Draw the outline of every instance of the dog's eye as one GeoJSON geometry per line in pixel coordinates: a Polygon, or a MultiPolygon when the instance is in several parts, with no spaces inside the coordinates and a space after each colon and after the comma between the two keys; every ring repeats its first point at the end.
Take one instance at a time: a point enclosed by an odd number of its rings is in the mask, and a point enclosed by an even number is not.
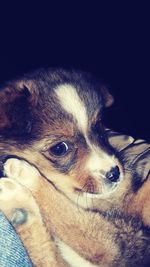
{"type": "Polygon", "coordinates": [[[66,155],[69,149],[68,144],[65,142],[61,142],[57,144],[50,148],[49,151],[52,155],[60,157],[61,156],[62,156],[66,155]]]}

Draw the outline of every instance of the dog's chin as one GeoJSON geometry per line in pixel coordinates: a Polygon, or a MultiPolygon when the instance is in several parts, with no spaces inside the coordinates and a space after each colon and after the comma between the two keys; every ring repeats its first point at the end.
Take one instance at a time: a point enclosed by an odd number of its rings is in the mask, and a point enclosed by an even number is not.
{"type": "Polygon", "coordinates": [[[104,184],[103,187],[102,186],[101,190],[97,191],[89,192],[81,190],[76,190],[73,195],[74,195],[72,199],[77,205],[82,207],[83,208],[87,208],[89,209],[97,207],[99,200],[104,200],[109,201],[113,196],[115,194],[118,187],[120,183],[121,182],[116,182],[118,183],[104,184]]]}
{"type": "Polygon", "coordinates": [[[93,198],[101,199],[105,199],[112,195],[116,190],[117,190],[118,186],[119,183],[115,183],[110,185],[109,184],[107,185],[103,185],[102,189],[100,190],[102,191],[96,192],[84,192],[83,191],[82,196],[86,198],[90,198],[95,199],[93,198]]]}

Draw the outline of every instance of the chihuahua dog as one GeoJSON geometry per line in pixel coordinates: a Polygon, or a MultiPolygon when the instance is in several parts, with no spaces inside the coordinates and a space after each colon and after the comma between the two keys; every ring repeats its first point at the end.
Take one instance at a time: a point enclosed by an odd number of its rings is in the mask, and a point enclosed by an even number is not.
{"type": "Polygon", "coordinates": [[[108,91],[105,85],[90,75],[83,72],[73,71],[67,71],[60,69],[55,70],[51,69],[45,70],[42,69],[25,75],[15,80],[8,82],[1,87],[0,92],[0,155],[1,171],[3,168],[3,164],[9,157],[16,157],[24,159],[37,168],[41,174],[48,182],[49,187],[54,186],[57,191],[71,201],[78,207],[89,209],[94,207],[94,201],[100,199],[105,199],[114,192],[123,178],[123,169],[117,157],[115,152],[109,144],[103,128],[102,121],[103,111],[105,107],[109,107],[113,102],[113,98],[108,91]]]}
{"type": "MultiPolygon", "coordinates": [[[[131,179],[124,179],[124,172],[113,148],[109,144],[106,133],[101,122],[104,107],[110,106],[114,100],[104,85],[89,75],[81,72],[58,70],[40,70],[7,83],[0,90],[0,144],[1,172],[12,179],[0,179],[0,207],[14,225],[28,251],[35,266],[41,266],[62,267],[66,266],[77,267],[81,266],[86,267],[100,266],[105,267],[118,266],[137,266],[141,262],[145,264],[150,249],[149,238],[145,233],[148,228],[142,228],[142,219],[137,220],[135,216],[122,214],[121,210],[126,194],[131,201],[133,194],[129,194],[131,186],[131,179]],[[134,257],[135,253],[133,246],[137,242],[138,257],[134,257]],[[143,259],[143,253],[144,249],[146,257],[145,263],[143,259]],[[119,206],[120,212],[116,211],[119,206]],[[8,159],[17,157],[18,159],[8,159]],[[17,160],[24,159],[25,161],[17,160]]],[[[137,199],[135,206],[139,205],[137,199]]]]}
{"type": "Polygon", "coordinates": [[[80,205],[87,208],[87,200],[90,206],[94,198],[106,199],[111,193],[115,191],[118,185],[123,178],[123,169],[113,149],[108,143],[102,123],[102,116],[104,108],[110,106],[114,100],[104,85],[97,80],[92,78],[89,74],[81,72],[58,70],[47,70],[40,70],[26,75],[16,80],[7,83],[0,89],[0,144],[1,166],[4,158],[14,155],[24,159],[37,167],[40,171],[53,185],[71,200],[76,203],[80,193],[80,205]]]}

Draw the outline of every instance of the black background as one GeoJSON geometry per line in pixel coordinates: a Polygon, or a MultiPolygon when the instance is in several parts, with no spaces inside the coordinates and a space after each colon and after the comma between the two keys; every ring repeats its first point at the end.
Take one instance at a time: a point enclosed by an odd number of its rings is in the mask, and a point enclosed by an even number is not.
{"type": "Polygon", "coordinates": [[[150,84],[149,74],[150,68],[150,10],[147,1],[96,1],[50,1],[46,2],[42,1],[36,2],[30,1],[29,3],[21,1],[17,3],[13,1],[8,3],[1,8],[0,37],[0,78],[1,82],[25,71],[40,67],[59,66],[68,68],[72,67],[89,71],[104,79],[109,85],[115,97],[115,105],[107,112],[105,120],[107,125],[119,131],[150,140],[149,100],[150,84]]]}

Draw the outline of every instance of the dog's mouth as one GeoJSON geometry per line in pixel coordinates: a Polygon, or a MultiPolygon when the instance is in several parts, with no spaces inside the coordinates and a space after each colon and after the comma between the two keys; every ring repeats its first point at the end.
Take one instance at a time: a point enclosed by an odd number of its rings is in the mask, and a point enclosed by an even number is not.
{"type": "Polygon", "coordinates": [[[75,187],[75,192],[79,194],[80,194],[80,196],[88,198],[97,198],[104,199],[108,197],[116,191],[120,183],[120,181],[116,182],[114,182],[110,184],[111,183],[103,183],[103,184],[99,190],[88,190],[87,188],[87,190],[83,188],[84,189],[76,188],[75,187]]]}

